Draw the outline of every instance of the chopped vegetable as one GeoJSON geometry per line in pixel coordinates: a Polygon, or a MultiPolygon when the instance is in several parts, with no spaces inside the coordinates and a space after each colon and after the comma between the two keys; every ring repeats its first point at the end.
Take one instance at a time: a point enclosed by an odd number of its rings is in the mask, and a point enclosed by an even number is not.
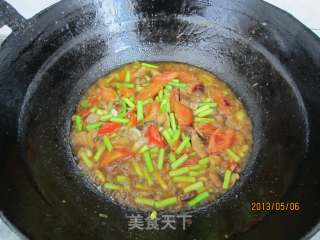
{"type": "Polygon", "coordinates": [[[190,185],[183,189],[184,193],[187,193],[198,190],[203,187],[204,187],[204,186],[203,182],[199,181],[199,182],[194,183],[191,185],[190,185]]]}
{"type": "Polygon", "coordinates": [[[128,183],[129,182],[129,178],[127,176],[119,175],[116,177],[116,181],[120,183],[128,183]]]}
{"type": "Polygon", "coordinates": [[[173,81],[169,82],[169,85],[175,87],[183,89],[187,89],[188,87],[188,85],[184,83],[176,82],[173,81]]]}
{"type": "Polygon", "coordinates": [[[224,179],[223,184],[222,188],[223,186],[223,189],[228,189],[230,184],[231,176],[232,172],[230,170],[226,170],[225,174],[224,175],[224,179]]]}
{"type": "Polygon", "coordinates": [[[113,117],[109,120],[112,122],[125,124],[129,122],[130,120],[126,118],[113,117]]]}
{"type": "Polygon", "coordinates": [[[174,153],[172,152],[170,152],[169,155],[169,161],[172,163],[176,161],[176,157],[174,153]]]}
{"type": "Polygon", "coordinates": [[[116,147],[116,150],[120,152],[123,156],[124,158],[134,155],[132,154],[134,153],[129,150],[123,147],[116,147]]]}
{"type": "Polygon", "coordinates": [[[157,166],[158,170],[161,170],[163,168],[164,160],[164,154],[165,152],[163,148],[161,148],[159,152],[158,160],[157,162],[157,166]]]}
{"type": "Polygon", "coordinates": [[[88,131],[100,128],[100,126],[103,124],[100,122],[96,122],[98,123],[87,124],[86,127],[87,132],[88,131]]]}
{"type": "Polygon", "coordinates": [[[113,150],[113,147],[110,140],[110,139],[106,136],[103,137],[103,142],[107,150],[110,152],[113,150]]]}
{"type": "Polygon", "coordinates": [[[183,166],[190,166],[190,167],[196,164],[197,164],[198,160],[196,157],[190,157],[187,161],[183,163],[183,166]]]}
{"type": "Polygon", "coordinates": [[[159,147],[154,147],[152,148],[151,148],[149,152],[151,153],[149,154],[155,154],[159,152],[160,151],[159,147]]]}
{"type": "Polygon", "coordinates": [[[124,97],[121,99],[131,108],[135,108],[135,104],[128,98],[124,97]]]}
{"type": "Polygon", "coordinates": [[[104,123],[100,128],[98,132],[98,135],[101,136],[108,134],[110,134],[116,131],[120,128],[121,128],[121,124],[120,123],[112,122],[106,122],[108,123],[104,123]]]}
{"type": "Polygon", "coordinates": [[[199,104],[198,113],[204,110],[211,109],[209,108],[214,108],[218,105],[210,100],[208,101],[210,102],[203,102],[199,104]],[[206,106],[206,108],[200,110],[199,108],[203,107],[206,106]]]}
{"type": "Polygon", "coordinates": [[[131,126],[133,127],[137,126],[138,122],[137,120],[137,116],[133,111],[129,111],[127,115],[127,117],[129,120],[131,126]]]}
{"type": "Polygon", "coordinates": [[[169,189],[168,188],[168,186],[167,185],[161,176],[158,172],[155,172],[154,175],[159,184],[163,190],[169,189]]]}
{"type": "Polygon", "coordinates": [[[83,101],[82,99],[80,103],[81,105],[81,106],[85,108],[89,107],[89,101],[87,99],[83,99],[83,101]]]}
{"type": "Polygon", "coordinates": [[[144,145],[140,148],[139,153],[141,154],[149,150],[149,149],[148,145],[144,145]]]}
{"type": "Polygon", "coordinates": [[[144,118],[143,105],[143,101],[139,100],[138,99],[137,106],[137,119],[138,121],[142,121],[144,118]]]}
{"type": "Polygon", "coordinates": [[[113,116],[112,114],[106,114],[108,115],[103,115],[100,119],[100,121],[105,122],[110,120],[113,116]]]}
{"type": "Polygon", "coordinates": [[[104,189],[109,190],[120,190],[123,188],[121,186],[111,183],[106,183],[103,185],[104,189]]]}
{"type": "Polygon", "coordinates": [[[248,153],[249,147],[248,145],[243,145],[240,150],[239,152],[239,156],[242,157],[243,157],[248,153]]]}
{"type": "Polygon", "coordinates": [[[194,120],[195,122],[200,123],[206,124],[207,123],[213,123],[214,121],[214,119],[210,118],[204,118],[196,117],[194,120]]]}
{"type": "Polygon", "coordinates": [[[104,145],[100,145],[102,146],[99,146],[95,155],[94,154],[94,159],[95,161],[99,161],[102,155],[105,150],[105,146],[104,145]]]}
{"type": "Polygon", "coordinates": [[[170,113],[170,119],[171,127],[174,131],[177,130],[177,127],[175,119],[174,113],[170,113]]]}
{"type": "Polygon", "coordinates": [[[130,82],[131,80],[131,75],[130,71],[126,71],[125,80],[125,82],[130,82]]]}
{"type": "Polygon", "coordinates": [[[173,140],[169,132],[169,129],[166,129],[162,131],[162,134],[167,142],[168,142],[169,145],[172,145],[173,144],[173,140]]]}
{"type": "Polygon", "coordinates": [[[177,154],[181,154],[182,152],[187,146],[190,142],[190,138],[188,137],[184,138],[184,139],[179,146],[176,151],[177,154]]]}
{"type": "Polygon", "coordinates": [[[161,112],[165,113],[169,113],[171,110],[170,105],[169,98],[165,98],[161,101],[160,110],[161,108],[161,112]]]}
{"type": "Polygon", "coordinates": [[[185,176],[176,176],[178,177],[173,177],[173,181],[176,182],[185,182],[194,183],[196,182],[196,178],[195,177],[185,176]]]}
{"type": "Polygon", "coordinates": [[[231,149],[227,149],[226,152],[231,159],[236,161],[239,162],[241,158],[233,151],[231,149]]]}
{"type": "Polygon", "coordinates": [[[190,168],[188,169],[193,170],[200,170],[205,168],[205,165],[195,164],[188,167],[190,168]]]}
{"type": "Polygon", "coordinates": [[[177,169],[169,172],[169,176],[173,177],[183,175],[189,172],[189,168],[187,167],[183,167],[178,169],[177,169]]]}
{"type": "Polygon", "coordinates": [[[89,158],[85,152],[81,152],[80,155],[80,157],[81,159],[88,168],[92,168],[93,167],[93,163],[92,162],[89,158]]]}
{"type": "Polygon", "coordinates": [[[224,132],[220,129],[216,129],[212,134],[210,138],[208,149],[209,153],[211,153],[212,154],[221,152],[231,147],[234,141],[235,135],[235,131],[230,129],[229,129],[224,132]]]}
{"type": "Polygon", "coordinates": [[[146,164],[147,169],[149,172],[153,172],[154,170],[152,160],[149,152],[147,151],[143,153],[143,157],[146,164]]]}
{"type": "Polygon", "coordinates": [[[140,190],[153,192],[154,190],[152,187],[143,185],[144,184],[136,184],[135,187],[136,189],[140,190]]]}
{"type": "Polygon", "coordinates": [[[190,171],[189,174],[189,176],[196,177],[197,177],[203,174],[205,172],[201,171],[190,171]]]}
{"type": "Polygon", "coordinates": [[[82,130],[82,120],[80,116],[78,115],[76,115],[75,118],[75,125],[77,130],[80,131],[82,130]]]}
{"type": "Polygon", "coordinates": [[[145,134],[148,139],[148,140],[150,144],[154,144],[160,147],[164,147],[164,140],[161,135],[157,128],[154,124],[150,124],[148,128],[146,134],[145,134]]]}
{"type": "Polygon", "coordinates": [[[197,162],[201,165],[205,165],[209,163],[209,158],[207,157],[205,158],[204,158],[198,161],[200,162],[197,162]]]}
{"type": "Polygon", "coordinates": [[[235,115],[236,119],[240,122],[243,121],[246,115],[244,111],[242,110],[238,111],[235,113],[235,115]]]}
{"type": "Polygon", "coordinates": [[[203,111],[198,114],[199,119],[200,118],[207,117],[207,116],[212,114],[213,112],[214,114],[214,110],[213,109],[210,109],[203,111]]]}
{"type": "Polygon", "coordinates": [[[134,84],[130,83],[117,83],[114,85],[118,88],[133,88],[136,86],[134,84]]]}
{"type": "Polygon", "coordinates": [[[155,204],[155,200],[147,198],[137,197],[136,199],[135,197],[135,201],[138,205],[139,204],[145,205],[153,207],[155,204]]]}
{"type": "Polygon", "coordinates": [[[150,186],[154,185],[154,183],[146,168],[144,166],[143,171],[143,173],[148,185],[150,186]]]}
{"type": "Polygon", "coordinates": [[[100,170],[96,170],[95,173],[95,177],[102,183],[103,183],[107,180],[106,179],[104,175],[100,170]]]}
{"type": "Polygon", "coordinates": [[[125,155],[119,151],[115,150],[111,152],[104,152],[101,158],[100,163],[100,167],[104,167],[111,163],[112,162],[116,160],[119,160],[125,157],[125,155]]]}
{"type": "Polygon", "coordinates": [[[158,201],[155,202],[155,207],[158,209],[167,207],[172,205],[176,205],[177,203],[177,197],[172,197],[170,198],[169,198],[158,201]]]}
{"type": "Polygon", "coordinates": [[[185,154],[183,155],[171,164],[171,168],[174,169],[175,169],[181,166],[184,162],[188,160],[189,156],[185,154]]]}
{"type": "Polygon", "coordinates": [[[140,100],[144,100],[150,98],[152,98],[158,94],[158,93],[168,82],[176,77],[177,77],[177,73],[171,72],[167,73],[163,73],[154,77],[153,76],[152,83],[145,88],[138,94],[137,99],[140,100]]]}
{"type": "Polygon", "coordinates": [[[92,96],[88,99],[89,103],[89,107],[91,107],[97,105],[99,103],[99,99],[98,96],[94,95],[95,96],[92,96]]]}
{"type": "Polygon", "coordinates": [[[205,105],[204,105],[195,110],[194,113],[196,115],[198,115],[203,112],[208,110],[212,109],[212,105],[208,104],[207,104],[205,105]]]}
{"type": "Polygon", "coordinates": [[[148,68],[152,68],[156,69],[159,67],[153,64],[146,63],[142,63],[141,65],[148,68]]]}
{"type": "Polygon", "coordinates": [[[143,173],[138,163],[134,161],[133,160],[132,164],[137,175],[141,178],[143,177],[143,173]]]}
{"type": "Polygon", "coordinates": [[[153,99],[152,98],[148,98],[150,99],[143,100],[143,105],[147,105],[153,103],[153,99]]]}
{"type": "Polygon", "coordinates": [[[87,108],[84,109],[79,112],[79,115],[82,117],[80,118],[85,118],[86,116],[90,114],[90,110],[87,108]]]}
{"type": "Polygon", "coordinates": [[[203,192],[201,193],[194,198],[192,200],[188,201],[188,205],[189,207],[193,207],[198,204],[205,200],[209,197],[209,193],[207,192],[203,192]]]}
{"type": "Polygon", "coordinates": [[[90,108],[90,112],[93,113],[95,113],[98,109],[95,105],[94,107],[90,108]]]}

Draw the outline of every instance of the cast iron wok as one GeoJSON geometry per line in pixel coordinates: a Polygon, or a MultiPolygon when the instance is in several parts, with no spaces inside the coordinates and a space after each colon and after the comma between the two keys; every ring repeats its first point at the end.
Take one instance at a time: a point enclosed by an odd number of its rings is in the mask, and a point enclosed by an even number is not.
{"type": "Polygon", "coordinates": [[[6,217],[29,238],[36,239],[221,239],[227,238],[242,239],[299,239],[308,235],[319,221],[320,207],[318,146],[320,142],[319,135],[319,82],[320,64],[319,39],[293,18],[269,5],[259,1],[159,1],[134,0],[130,1],[68,1],[60,2],[30,20],[23,19],[12,9],[5,7],[4,22],[15,30],[2,46],[0,54],[1,138],[3,154],[1,161],[1,209],[6,217]],[[184,231],[179,222],[176,230],[143,231],[139,230],[128,231],[128,215],[140,213],[112,202],[89,182],[76,165],[70,144],[70,119],[76,105],[86,90],[97,78],[122,65],[136,60],[185,62],[212,71],[231,86],[246,105],[254,125],[254,146],[247,166],[239,183],[217,201],[190,213],[194,223],[184,231]],[[300,202],[301,211],[264,213],[251,210],[251,202],[270,202],[275,201],[300,202]],[[109,218],[99,218],[100,212],[109,218]]]}

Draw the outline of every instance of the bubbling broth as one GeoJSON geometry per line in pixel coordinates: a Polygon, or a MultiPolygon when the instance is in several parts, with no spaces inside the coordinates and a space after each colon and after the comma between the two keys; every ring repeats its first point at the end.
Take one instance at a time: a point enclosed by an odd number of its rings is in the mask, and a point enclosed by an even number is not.
{"type": "Polygon", "coordinates": [[[89,175],[98,187],[120,204],[133,208],[147,211],[154,210],[180,211],[194,208],[214,200],[233,186],[240,178],[240,174],[246,164],[252,145],[252,125],[245,108],[229,87],[214,75],[204,70],[187,64],[162,62],[158,63],[149,63],[135,62],[126,65],[97,80],[89,89],[80,102],[72,118],[71,141],[74,153],[82,170],[89,175]]]}

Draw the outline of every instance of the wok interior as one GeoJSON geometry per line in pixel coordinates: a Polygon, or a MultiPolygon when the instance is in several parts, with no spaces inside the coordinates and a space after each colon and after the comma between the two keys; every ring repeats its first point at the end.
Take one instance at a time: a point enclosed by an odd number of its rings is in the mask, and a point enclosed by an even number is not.
{"type": "Polygon", "coordinates": [[[115,31],[112,25],[98,27],[93,31],[86,31],[66,43],[44,64],[31,85],[23,109],[21,130],[26,159],[35,182],[46,200],[81,231],[84,225],[87,232],[92,232],[93,236],[103,236],[107,233],[112,233],[116,237],[127,239],[134,233],[139,239],[173,237],[213,237],[219,237],[248,229],[256,220],[262,218],[261,214],[250,211],[251,201],[268,201],[279,199],[286,191],[299,163],[303,158],[306,149],[307,137],[306,115],[299,93],[281,65],[276,61],[265,54],[264,50],[257,45],[221,27],[212,26],[192,18],[160,18],[144,16],[139,21],[125,22],[115,31]],[[141,59],[149,61],[168,61],[188,63],[216,73],[218,77],[228,83],[245,104],[253,123],[254,139],[253,151],[240,182],[230,191],[215,203],[193,212],[193,225],[186,231],[179,230],[170,232],[132,231],[129,235],[127,229],[128,221],[126,216],[131,213],[131,209],[122,209],[107,199],[91,185],[79,170],[73,160],[69,137],[70,129],[70,119],[79,100],[90,85],[98,78],[110,71],[126,63],[141,59]],[[109,215],[108,219],[99,220],[98,213],[109,215]]]}

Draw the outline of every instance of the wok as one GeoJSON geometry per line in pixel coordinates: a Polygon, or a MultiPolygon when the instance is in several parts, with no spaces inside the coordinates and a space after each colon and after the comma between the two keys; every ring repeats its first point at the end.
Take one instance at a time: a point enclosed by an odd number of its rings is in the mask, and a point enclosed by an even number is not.
{"type": "Polygon", "coordinates": [[[320,41],[314,34],[292,17],[267,3],[258,0],[236,1],[227,0],[221,1],[188,0],[166,1],[130,0],[88,1],[74,0],[62,1],[28,20],[19,15],[9,4],[0,0],[1,24],[8,24],[14,31],[1,46],[0,61],[1,190],[0,207],[5,217],[24,235],[32,239],[240,239],[298,239],[310,237],[317,229],[320,217],[319,132],[320,100],[320,41]],[[153,61],[171,61],[188,63],[213,72],[231,86],[244,103],[253,122],[254,145],[247,165],[239,183],[215,202],[188,213],[192,216],[192,224],[184,231],[179,223],[176,230],[128,230],[128,217],[132,214],[146,214],[121,207],[97,190],[80,170],[74,160],[70,144],[70,120],[77,104],[86,90],[97,78],[122,65],[136,60],[153,61]],[[251,211],[252,202],[299,202],[300,211],[251,211]]]}

